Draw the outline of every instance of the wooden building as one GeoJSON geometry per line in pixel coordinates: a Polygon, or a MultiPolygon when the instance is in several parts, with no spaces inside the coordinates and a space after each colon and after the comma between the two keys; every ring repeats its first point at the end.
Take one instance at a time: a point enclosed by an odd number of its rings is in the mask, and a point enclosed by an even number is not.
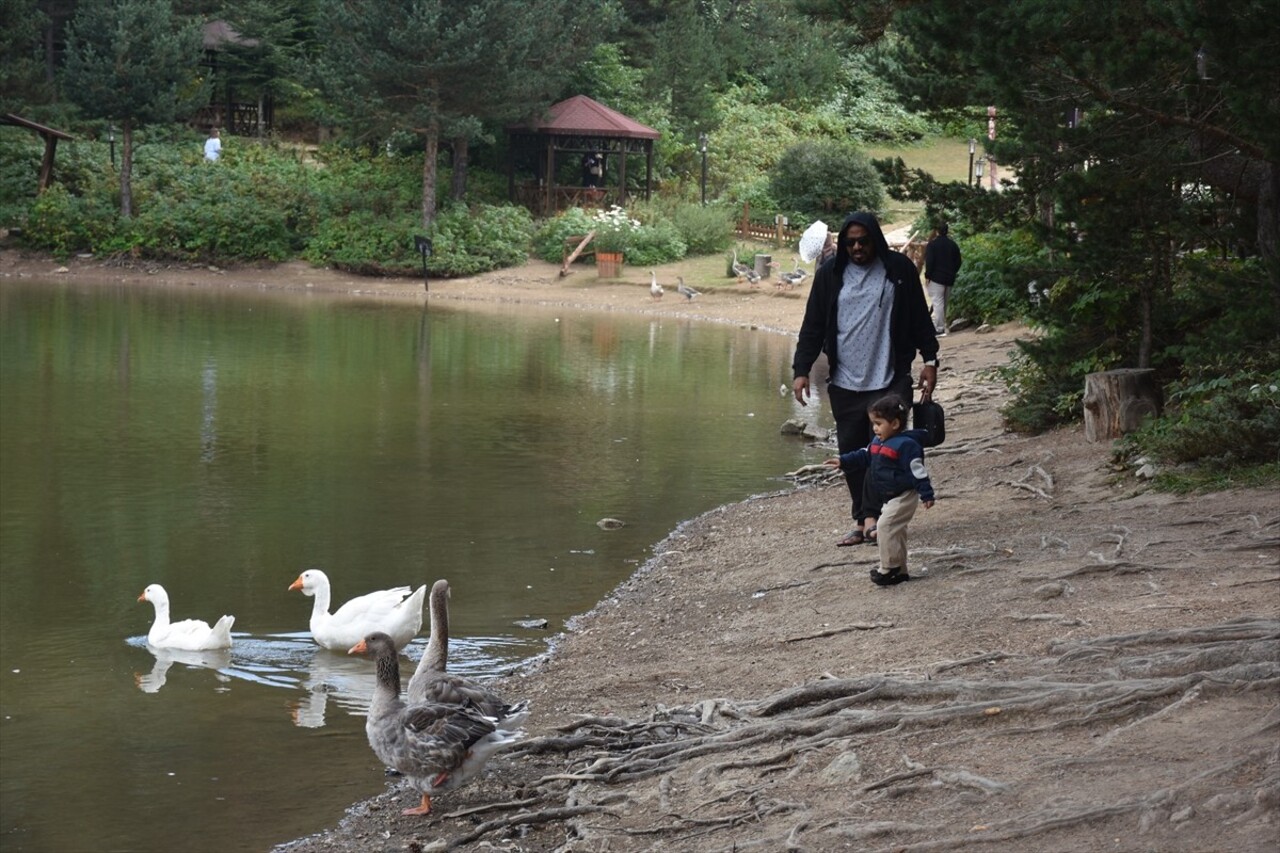
{"type": "Polygon", "coordinates": [[[550,216],[569,207],[626,206],[633,192],[628,181],[628,167],[642,156],[644,164],[644,184],[635,180],[635,189],[646,201],[650,198],[653,176],[653,144],[661,133],[586,96],[577,95],[551,106],[542,120],[509,127],[508,168],[509,200],[525,205],[537,216],[550,216]],[[582,162],[591,155],[601,158],[602,174],[597,186],[589,186],[589,177],[583,173],[582,162]]]}

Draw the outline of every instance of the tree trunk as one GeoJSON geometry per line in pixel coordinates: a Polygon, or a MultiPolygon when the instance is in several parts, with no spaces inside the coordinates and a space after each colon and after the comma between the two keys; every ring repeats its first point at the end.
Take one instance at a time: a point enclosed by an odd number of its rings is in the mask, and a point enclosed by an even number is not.
{"type": "Polygon", "coordinates": [[[469,142],[466,136],[457,136],[452,141],[452,163],[451,198],[457,201],[464,199],[466,191],[467,171],[469,159],[469,142]]]}
{"type": "Polygon", "coordinates": [[[131,119],[125,119],[122,123],[122,148],[120,172],[121,218],[128,219],[132,217],[132,203],[131,180],[133,153],[132,124],[131,119]]]}
{"type": "Polygon", "coordinates": [[[430,234],[436,213],[437,160],[439,139],[439,124],[434,119],[423,132],[424,138],[424,157],[422,187],[423,195],[421,204],[424,231],[430,234]]]}
{"type": "Polygon", "coordinates": [[[1155,372],[1151,369],[1120,369],[1088,374],[1085,381],[1084,410],[1085,436],[1087,441],[1094,442],[1116,438],[1137,428],[1147,416],[1159,416],[1162,406],[1162,393],[1155,381],[1155,372]]]}

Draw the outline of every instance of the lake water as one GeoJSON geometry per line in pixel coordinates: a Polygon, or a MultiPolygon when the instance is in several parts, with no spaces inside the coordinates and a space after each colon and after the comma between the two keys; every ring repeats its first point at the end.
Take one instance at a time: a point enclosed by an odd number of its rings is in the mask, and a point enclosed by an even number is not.
{"type": "MultiPolygon", "coordinates": [[[[471,312],[439,306],[231,291],[4,282],[0,295],[0,848],[16,851],[257,851],[337,822],[347,805],[384,789],[382,770],[366,744],[362,717],[374,679],[370,662],[315,648],[306,629],[312,601],[286,589],[303,568],[322,567],[334,584],[334,605],[370,590],[448,578],[453,586],[451,666],[484,677],[544,651],[548,638],[634,571],[679,522],[726,502],[788,487],[777,475],[820,457],[778,431],[788,416],[826,417],[825,406],[797,407],[778,387],[790,381],[791,337],[677,320],[545,311],[471,312]],[[154,611],[137,596],[152,581],[167,587],[176,619],[236,616],[230,653],[156,656],[144,642],[154,611]],[[524,619],[547,619],[550,630],[520,628],[524,619]],[[607,516],[628,523],[615,531],[596,525],[607,516]]],[[[405,653],[416,660],[423,639],[405,653]]]]}

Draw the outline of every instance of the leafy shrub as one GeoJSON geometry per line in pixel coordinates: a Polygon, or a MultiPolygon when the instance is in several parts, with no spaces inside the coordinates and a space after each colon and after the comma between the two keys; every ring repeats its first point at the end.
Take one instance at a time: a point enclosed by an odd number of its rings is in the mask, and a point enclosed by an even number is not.
{"type": "MultiPolygon", "coordinates": [[[[533,221],[522,207],[480,205],[473,208],[459,205],[445,210],[436,218],[432,232],[432,254],[428,261],[428,274],[444,277],[470,275],[524,262],[533,221]]],[[[306,260],[319,265],[330,265],[356,273],[378,275],[412,275],[421,272],[421,259],[414,237],[422,233],[420,213],[405,212],[395,217],[382,217],[368,211],[354,211],[348,217],[326,219],[303,253],[306,260]]]]}
{"type": "Polygon", "coordinates": [[[535,256],[545,261],[558,264],[563,261],[566,240],[571,237],[584,236],[594,228],[590,215],[580,208],[574,207],[566,210],[554,217],[543,221],[534,232],[532,252],[535,256]]]}
{"type": "Polygon", "coordinates": [[[847,143],[821,141],[799,143],[786,151],[770,175],[770,190],[782,209],[800,220],[843,215],[854,210],[878,210],[884,202],[884,191],[878,174],[867,157],[847,143]]]}
{"type": "Polygon", "coordinates": [[[677,227],[668,220],[660,220],[643,224],[631,238],[626,254],[626,262],[634,265],[649,266],[667,263],[685,257],[687,247],[677,227]]]}
{"type": "Polygon", "coordinates": [[[64,258],[76,252],[96,250],[98,246],[113,236],[115,232],[117,212],[108,199],[101,197],[84,198],[73,196],[61,185],[53,184],[31,204],[22,234],[26,245],[52,252],[56,257],[64,258]]]}
{"type": "Polygon", "coordinates": [[[769,195],[767,175],[772,171],[788,148],[803,140],[836,141],[848,139],[849,128],[843,116],[835,108],[795,109],[777,101],[763,85],[751,83],[729,88],[718,100],[715,111],[721,118],[719,127],[710,132],[708,148],[708,197],[739,207],[746,201],[756,210],[776,210],[779,206],[769,195]]]}
{"type": "Polygon", "coordinates": [[[632,211],[637,215],[634,219],[621,209],[591,214],[579,208],[571,208],[544,222],[533,235],[533,252],[538,257],[551,263],[560,263],[563,259],[566,239],[596,231],[614,239],[592,241],[597,251],[624,251],[627,263],[639,265],[655,265],[681,259],[686,251],[686,245],[677,227],[651,206],[637,205],[632,211]]]}
{"type": "Polygon", "coordinates": [[[1201,462],[1230,467],[1280,462],[1280,371],[1243,370],[1230,375],[1218,376],[1202,381],[1176,384],[1171,390],[1167,414],[1163,417],[1146,421],[1141,428],[1123,438],[1120,447],[1122,452],[1145,455],[1167,463],[1201,462]]]}
{"type": "Polygon", "coordinates": [[[837,97],[837,107],[848,124],[849,132],[858,139],[894,142],[907,142],[919,139],[936,130],[924,117],[907,109],[901,96],[884,74],[861,56],[849,61],[845,69],[846,80],[837,97]]]}
{"type": "Polygon", "coordinates": [[[439,215],[434,223],[433,240],[433,254],[428,264],[429,270],[436,275],[451,276],[469,275],[521,264],[526,261],[533,227],[532,217],[524,207],[508,205],[454,205],[439,215]]]}
{"type": "Polygon", "coordinates": [[[728,209],[721,205],[704,205],[693,203],[677,203],[669,208],[667,214],[686,246],[686,255],[702,255],[715,254],[724,250],[732,243],[734,236],[732,217],[728,209]]]}
{"type": "Polygon", "coordinates": [[[403,213],[393,219],[365,210],[356,210],[343,217],[333,216],[322,221],[303,253],[305,259],[316,265],[328,265],[351,272],[370,275],[409,274],[421,268],[421,257],[416,251],[413,234],[421,231],[421,219],[410,213],[403,213]]]}
{"type": "Polygon", "coordinates": [[[962,316],[975,321],[996,324],[1029,317],[1052,283],[1044,274],[1046,264],[1043,252],[1032,234],[1023,230],[977,234],[967,237],[960,235],[956,238],[962,248],[963,262],[955,284],[948,295],[948,308],[952,318],[962,316]]]}

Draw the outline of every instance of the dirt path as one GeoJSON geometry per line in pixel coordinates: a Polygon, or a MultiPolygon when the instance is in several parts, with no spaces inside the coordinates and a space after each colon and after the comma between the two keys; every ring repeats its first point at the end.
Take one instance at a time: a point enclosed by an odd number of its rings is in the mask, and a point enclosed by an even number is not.
{"type": "MultiPolygon", "coordinates": [[[[956,334],[944,340],[939,396],[949,415],[947,444],[928,455],[939,503],[912,522],[911,583],[881,590],[868,581],[873,548],[833,548],[847,516],[843,487],[818,485],[719,509],[685,524],[654,548],[654,558],[562,637],[551,655],[501,686],[534,707],[524,748],[495,759],[484,779],[439,799],[430,818],[401,817],[415,797],[391,782],[386,793],[329,818],[333,830],[278,848],[286,851],[496,849],[515,851],[943,850],[1016,851],[1277,851],[1280,834],[1280,692],[1280,502],[1274,489],[1179,497],[1148,492],[1130,473],[1111,470],[1106,449],[1085,443],[1079,429],[1028,438],[1002,432],[997,410],[1005,394],[983,371],[1003,361],[1019,328],[956,334]]],[[[801,295],[718,290],[692,302],[647,300],[647,276],[607,286],[582,274],[559,280],[553,267],[535,264],[523,270],[433,285],[431,299],[466,301],[471,307],[511,303],[674,313],[770,328],[796,328],[801,295]]],[[[145,272],[130,281],[319,290],[389,298],[423,298],[411,282],[361,282],[292,266],[260,273],[145,272]]],[[[0,252],[0,279],[32,274],[31,261],[0,252]]],[[[89,281],[112,274],[88,262],[58,274],[89,281]]]]}

